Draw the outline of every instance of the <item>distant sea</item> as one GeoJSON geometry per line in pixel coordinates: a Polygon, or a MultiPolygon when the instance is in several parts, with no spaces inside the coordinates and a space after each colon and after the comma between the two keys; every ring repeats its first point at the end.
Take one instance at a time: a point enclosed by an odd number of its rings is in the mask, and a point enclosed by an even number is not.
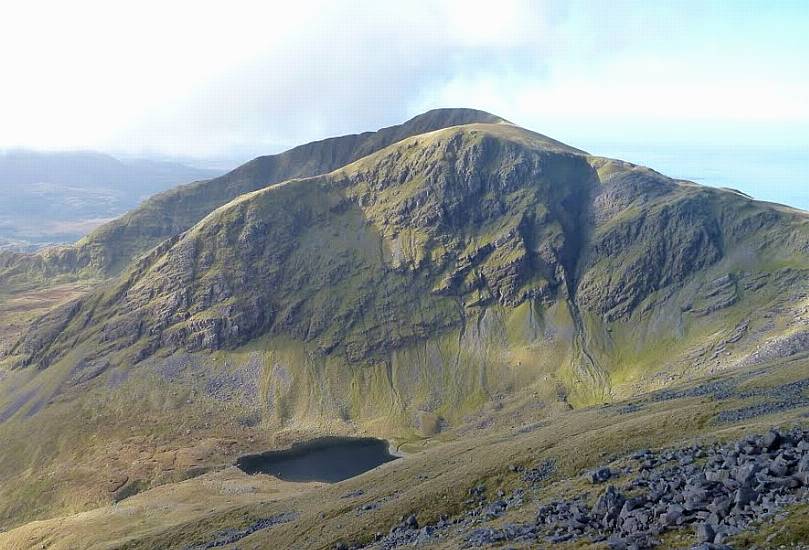
{"type": "Polygon", "coordinates": [[[809,149],[779,150],[755,150],[712,148],[708,147],[697,149],[667,146],[647,145],[640,146],[601,147],[591,146],[588,151],[597,155],[624,160],[649,167],[667,176],[716,187],[727,187],[739,190],[756,199],[784,204],[809,211],[809,149]]]}

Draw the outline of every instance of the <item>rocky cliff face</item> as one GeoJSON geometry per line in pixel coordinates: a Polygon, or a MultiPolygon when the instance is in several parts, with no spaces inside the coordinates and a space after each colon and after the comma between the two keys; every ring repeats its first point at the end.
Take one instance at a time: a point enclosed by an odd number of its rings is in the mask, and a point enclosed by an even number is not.
{"type": "Polygon", "coordinates": [[[341,353],[353,361],[382,356],[414,341],[427,339],[464,322],[466,309],[497,304],[514,307],[529,299],[552,300],[574,279],[583,214],[580,207],[598,181],[585,155],[535,144],[531,146],[498,135],[497,126],[473,126],[414,137],[328,176],[287,182],[243,197],[211,214],[192,230],[154,253],[108,289],[54,314],[53,330],[33,331],[17,348],[29,361],[48,363],[58,358],[61,344],[93,334],[99,355],[136,345],[136,361],[161,349],[195,351],[233,348],[263,334],[285,335],[314,344],[321,353],[341,353]]]}
{"type": "MultiPolygon", "coordinates": [[[[21,364],[54,362],[77,341],[94,341],[94,358],[128,350],[128,360],[137,362],[157,352],[233,349],[263,335],[286,336],[305,343],[322,355],[338,354],[350,362],[378,360],[401,348],[465,325],[484,308],[513,309],[526,302],[544,306],[563,304],[581,336],[587,331],[581,318],[596,319],[596,335],[611,323],[628,323],[640,308],[685,300],[679,292],[728,258],[747,254],[747,264],[765,257],[786,260],[801,252],[798,246],[772,250],[771,233],[801,236],[802,216],[761,205],[734,194],[671,180],[645,168],[590,156],[519,128],[501,124],[472,124],[409,137],[328,175],[294,180],[246,194],[211,213],[191,230],[166,242],[106,288],[49,316],[12,350],[21,364]]],[[[725,272],[708,283],[707,297],[724,296],[702,310],[703,316],[734,304],[740,297],[734,288],[715,281],[733,281],[741,275],[725,272]]],[[[612,345],[608,339],[591,343],[603,354],[612,345]]],[[[674,304],[699,316],[689,303],[674,304]]]]}

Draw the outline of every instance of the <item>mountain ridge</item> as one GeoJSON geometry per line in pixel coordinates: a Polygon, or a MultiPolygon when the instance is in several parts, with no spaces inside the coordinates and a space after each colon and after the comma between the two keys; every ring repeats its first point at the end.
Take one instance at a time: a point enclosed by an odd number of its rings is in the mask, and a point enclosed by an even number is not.
{"type": "MultiPolygon", "coordinates": [[[[706,375],[798,357],[807,350],[801,320],[809,307],[809,215],[749,199],[739,194],[670,178],[631,163],[593,156],[536,133],[500,121],[456,125],[407,137],[324,174],[288,180],[243,193],[207,213],[192,226],[164,240],[119,273],[35,321],[0,360],[0,435],[14,443],[0,460],[1,501],[25,503],[27,519],[61,508],[25,472],[58,470],[71,480],[57,493],[63,497],[82,487],[81,508],[111,499],[107,486],[136,488],[171,482],[191,468],[228,462],[237,451],[255,451],[314,434],[368,434],[412,441],[434,438],[508,402],[546,413],[590,408],[706,375]],[[200,460],[170,467],[146,457],[180,453],[200,453],[200,460]],[[78,456],[99,469],[81,469],[70,461],[78,456]]],[[[12,505],[0,509],[0,517],[14,516],[12,505]]]]}
{"type": "Polygon", "coordinates": [[[189,228],[209,212],[241,194],[293,177],[311,176],[330,171],[407,136],[451,125],[473,121],[507,122],[495,115],[471,109],[434,109],[399,125],[383,128],[377,131],[325,139],[296,147],[279,154],[259,157],[217,178],[177,187],[149,198],[138,208],[102,226],[72,246],[57,247],[37,255],[30,255],[0,251],[0,265],[7,266],[0,273],[0,280],[10,284],[20,280],[20,274],[28,278],[32,275],[59,276],[75,278],[112,275],[123,269],[128,262],[161,242],[189,228]]]}
{"type": "MultiPolygon", "coordinates": [[[[119,326],[106,321],[99,350],[121,348],[114,334],[128,334],[125,347],[138,343],[146,330],[152,335],[130,360],[140,361],[165,345],[190,351],[238,347],[274,326],[292,324],[293,336],[319,339],[321,352],[345,346],[346,330],[320,332],[298,326],[289,316],[304,303],[295,300],[284,307],[266,301],[278,288],[240,292],[235,289],[261,279],[247,258],[210,259],[221,254],[207,244],[229,239],[229,247],[250,248],[256,239],[274,246],[266,269],[277,272],[298,241],[297,227],[319,222],[333,214],[356,210],[352,231],[368,231],[365,260],[375,262],[375,239],[380,238],[381,273],[404,274],[411,282],[392,283],[402,291],[420,277],[427,277],[420,292],[436,303],[422,311],[444,311],[453,327],[461,322],[450,302],[438,307],[440,297],[462,295],[461,309],[495,303],[515,308],[529,296],[565,300],[574,326],[585,371],[596,369],[599,361],[589,352],[580,307],[590,317],[601,315],[606,323],[628,319],[643,301],[662,289],[675,287],[699,271],[709,268],[726,256],[724,232],[737,236],[778,225],[784,215],[744,200],[732,213],[753,209],[751,215],[734,220],[720,209],[733,197],[688,183],[679,183],[645,169],[590,156],[515,127],[472,124],[430,132],[400,141],[324,176],[288,181],[242,195],[207,215],[197,226],[158,247],[137,270],[142,281],[165,280],[155,288],[125,278],[127,286],[113,291],[107,305],[121,306],[120,298],[137,291],[147,297],[135,300],[119,326]],[[522,183],[546,170],[558,170],[556,186],[575,185],[558,203],[539,203],[520,214],[496,200],[477,205],[457,195],[442,179],[464,173],[460,186],[480,185],[493,155],[498,193],[523,193],[522,183]],[[461,218],[490,219],[489,209],[503,211],[506,221],[493,221],[501,236],[472,232],[470,238],[444,240],[464,225],[461,218]],[[262,232],[280,224],[291,213],[283,233],[267,240],[262,232]],[[437,253],[448,254],[448,247],[467,250],[466,256],[429,260],[437,253]],[[643,213],[621,224],[619,219],[633,214],[637,200],[645,201],[643,213]],[[518,291],[525,279],[539,276],[541,286],[518,291]],[[435,170],[443,158],[456,158],[455,165],[441,173],[435,170]],[[201,281],[210,279],[197,299],[187,293],[201,281]],[[527,158],[526,150],[538,151],[547,167],[527,158]],[[569,183],[560,184],[561,173],[578,170],[569,183]],[[152,317],[140,318],[145,306],[155,300],[152,317]],[[190,265],[177,271],[171,256],[190,265]],[[185,304],[177,311],[166,310],[165,303],[185,304]],[[227,225],[235,223],[241,228],[238,237],[227,225]],[[447,198],[431,203],[430,192],[447,198]],[[532,208],[541,208],[539,226],[532,208]],[[226,275],[237,265],[246,271],[226,275]],[[230,304],[216,314],[216,303],[230,304]],[[590,218],[603,222],[589,227],[590,218]],[[231,237],[217,234],[224,227],[231,237]],[[280,200],[286,210],[272,204],[280,200]],[[593,206],[585,205],[592,194],[593,206]],[[528,250],[529,241],[538,249],[528,250]]],[[[46,351],[59,342],[51,336],[63,332],[79,313],[75,303],[56,311],[10,351],[26,364],[38,357],[43,366],[59,356],[46,351]]],[[[323,267],[343,275],[352,269],[321,250],[323,267]]],[[[272,283],[296,295],[297,289],[287,281],[302,281],[298,274],[289,273],[272,283]]],[[[348,328],[367,313],[358,305],[348,305],[348,328]]],[[[411,330],[419,325],[406,315],[399,328],[411,330]]],[[[319,268],[303,268],[311,280],[319,280],[319,268]]],[[[313,309],[303,316],[309,323],[323,314],[313,309]]],[[[418,293],[407,297],[395,310],[400,311],[407,301],[419,302],[418,293]]],[[[735,294],[715,308],[722,309],[739,299],[735,294]]],[[[94,322],[85,317],[78,325],[84,332],[94,322]]],[[[378,348],[390,352],[390,342],[384,338],[378,348]]],[[[354,359],[368,359],[366,352],[353,351],[354,359]]],[[[487,202],[490,190],[474,196],[487,202]]],[[[91,300],[90,309],[96,313],[100,304],[91,300]]],[[[351,242],[344,254],[356,254],[351,242]]],[[[316,298],[321,305],[335,298],[316,298]]],[[[542,191],[547,197],[553,186],[542,191]]]]}

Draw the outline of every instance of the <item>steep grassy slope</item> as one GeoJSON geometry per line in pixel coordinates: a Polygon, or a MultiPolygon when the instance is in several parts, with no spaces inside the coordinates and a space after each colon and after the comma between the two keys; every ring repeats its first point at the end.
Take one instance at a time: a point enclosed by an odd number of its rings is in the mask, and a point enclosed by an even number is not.
{"type": "Polygon", "coordinates": [[[327,139],[299,146],[280,154],[260,157],[220,177],[180,186],[154,196],[133,211],[99,228],[74,246],[57,248],[37,254],[24,254],[0,251],[0,281],[4,286],[41,284],[56,276],[72,278],[116,274],[137,256],[163,241],[188,229],[216,208],[243,194],[286,179],[312,176],[328,172],[410,136],[451,126],[476,122],[497,123],[506,121],[491,114],[470,109],[437,109],[418,116],[402,124],[370,132],[327,139]]]}
{"type": "Polygon", "coordinates": [[[757,202],[735,193],[668,179],[647,168],[595,157],[508,123],[460,125],[408,137],[323,176],[291,180],[247,193],[214,210],[187,231],[165,241],[101,288],[46,315],[14,345],[0,367],[0,437],[11,443],[0,456],[0,514],[8,524],[61,511],[77,510],[202,471],[249,449],[260,449],[315,433],[372,433],[412,441],[464,423],[472,415],[511,398],[532,409],[554,411],[600,403],[738,365],[749,366],[802,352],[809,343],[806,330],[809,221],[805,213],[757,202]]]}

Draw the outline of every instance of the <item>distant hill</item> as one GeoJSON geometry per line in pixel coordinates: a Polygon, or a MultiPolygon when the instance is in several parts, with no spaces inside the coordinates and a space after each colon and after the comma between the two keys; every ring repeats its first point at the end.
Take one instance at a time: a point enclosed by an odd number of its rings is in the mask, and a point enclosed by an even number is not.
{"type": "Polygon", "coordinates": [[[135,207],[149,196],[181,183],[219,176],[219,171],[192,167],[172,162],[137,159],[121,160],[105,154],[88,151],[64,152],[45,152],[26,150],[0,150],[0,191],[8,200],[0,201],[0,248],[27,250],[35,249],[45,244],[74,242],[101,224],[135,207]]]}

